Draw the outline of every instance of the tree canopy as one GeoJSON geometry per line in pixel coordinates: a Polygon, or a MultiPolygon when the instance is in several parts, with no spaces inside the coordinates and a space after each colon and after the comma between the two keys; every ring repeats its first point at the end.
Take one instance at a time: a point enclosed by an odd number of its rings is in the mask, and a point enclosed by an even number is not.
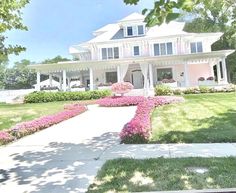
{"type": "MultiPolygon", "coordinates": [[[[149,27],[156,25],[160,25],[165,22],[167,23],[180,17],[181,15],[181,11],[187,12],[191,12],[196,8],[202,9],[203,10],[210,5],[214,4],[215,6],[229,7],[228,5],[235,6],[235,0],[155,0],[153,8],[150,9],[144,8],[142,12],[146,16],[145,21],[149,27]]],[[[134,5],[138,4],[141,0],[124,0],[124,3],[132,5],[134,5]]],[[[216,13],[213,9],[212,12],[213,16],[217,16],[217,11],[216,13]]],[[[226,19],[222,17],[221,19],[226,19]]]]}
{"type": "Polygon", "coordinates": [[[7,37],[5,34],[5,32],[15,29],[16,30],[27,30],[27,28],[22,22],[22,14],[21,9],[25,7],[29,2],[29,0],[1,0],[0,3],[0,64],[8,59],[8,55],[13,54],[14,54],[18,55],[20,52],[25,50],[27,48],[25,48],[20,45],[6,45],[6,41],[7,37]]]}

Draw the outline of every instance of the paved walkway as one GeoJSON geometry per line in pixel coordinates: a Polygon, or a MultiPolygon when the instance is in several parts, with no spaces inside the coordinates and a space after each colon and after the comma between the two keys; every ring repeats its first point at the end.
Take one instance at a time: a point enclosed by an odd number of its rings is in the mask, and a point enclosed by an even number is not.
{"type": "Polygon", "coordinates": [[[192,156],[213,157],[236,156],[236,144],[162,144],[140,145],[120,145],[119,142],[118,132],[122,129],[123,125],[133,117],[136,107],[102,108],[92,104],[88,111],[78,116],[35,134],[24,138],[16,142],[5,147],[0,148],[0,192],[9,193],[63,193],[86,192],[87,188],[94,178],[97,172],[105,162],[107,160],[122,157],[143,159],[157,157],[188,157],[192,156]]]}

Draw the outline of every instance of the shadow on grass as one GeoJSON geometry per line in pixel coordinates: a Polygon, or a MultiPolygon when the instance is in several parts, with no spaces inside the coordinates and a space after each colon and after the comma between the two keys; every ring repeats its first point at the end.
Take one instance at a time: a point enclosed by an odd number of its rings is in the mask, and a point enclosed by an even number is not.
{"type": "Polygon", "coordinates": [[[191,120],[192,124],[194,128],[198,128],[198,130],[185,132],[181,131],[171,131],[158,136],[158,140],[154,141],[151,141],[151,143],[215,143],[232,142],[236,142],[236,111],[235,109],[231,109],[224,113],[218,114],[218,116],[217,117],[213,117],[202,119],[196,119],[191,120]],[[209,126],[207,127],[200,127],[204,124],[209,126]]]}
{"type": "Polygon", "coordinates": [[[201,189],[234,188],[236,183],[236,175],[235,171],[236,167],[235,162],[235,158],[187,158],[169,159],[160,158],[156,159],[141,160],[127,159],[109,160],[102,168],[97,177],[97,181],[90,186],[89,193],[112,192],[124,192],[159,191],[178,190],[201,189]],[[192,171],[192,168],[206,168],[206,173],[196,173],[192,171]]]}
{"type": "Polygon", "coordinates": [[[95,137],[89,140],[86,140],[82,143],[75,144],[71,143],[59,143],[55,142],[51,143],[46,146],[35,146],[35,149],[31,147],[17,147],[13,150],[21,152],[21,148],[24,148],[23,153],[13,153],[9,156],[13,161],[5,166],[0,164],[0,173],[2,170],[7,179],[0,181],[0,190],[4,190],[12,186],[12,181],[18,185],[14,189],[23,188],[24,192],[39,193],[43,192],[47,193],[52,192],[60,193],[71,192],[85,192],[86,188],[92,181],[97,171],[105,162],[98,159],[106,149],[112,146],[119,144],[119,140],[118,133],[106,133],[98,137],[95,137]]]}

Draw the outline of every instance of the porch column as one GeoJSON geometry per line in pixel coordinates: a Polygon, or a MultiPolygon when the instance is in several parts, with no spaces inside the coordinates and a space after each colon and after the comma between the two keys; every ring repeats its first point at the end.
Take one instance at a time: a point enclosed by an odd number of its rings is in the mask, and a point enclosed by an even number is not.
{"type": "Polygon", "coordinates": [[[60,88],[59,88],[61,92],[62,88],[62,77],[61,76],[59,78],[60,88]]]}
{"type": "Polygon", "coordinates": [[[153,89],[153,65],[151,64],[149,64],[149,76],[150,86],[149,84],[150,89],[153,89]]]}
{"type": "Polygon", "coordinates": [[[82,71],[80,71],[80,75],[79,79],[80,81],[80,85],[83,85],[83,76],[82,71]]]}
{"type": "Polygon", "coordinates": [[[63,91],[66,91],[66,86],[67,88],[66,83],[66,70],[63,70],[63,91]]]}
{"type": "Polygon", "coordinates": [[[37,72],[37,80],[36,91],[40,91],[40,72],[37,72]]]}
{"type": "Polygon", "coordinates": [[[184,73],[185,83],[185,87],[188,87],[189,85],[189,80],[188,69],[188,65],[187,67],[188,63],[186,61],[184,64],[184,73]]]}
{"type": "Polygon", "coordinates": [[[220,67],[220,63],[219,62],[216,64],[217,68],[217,81],[219,85],[221,78],[220,67]]]}
{"type": "Polygon", "coordinates": [[[223,75],[224,83],[227,84],[228,82],[227,73],[226,62],[225,58],[226,57],[222,58],[222,65],[223,75]]]}
{"type": "Polygon", "coordinates": [[[93,69],[91,68],[89,69],[90,75],[90,90],[94,90],[94,84],[93,81],[94,83],[93,78],[93,69]]]}
{"type": "Polygon", "coordinates": [[[117,82],[121,82],[121,77],[120,66],[118,64],[117,69],[117,82]]]}
{"type": "Polygon", "coordinates": [[[148,84],[148,64],[143,63],[145,64],[140,64],[140,67],[144,77],[144,92],[146,93],[144,93],[146,97],[148,94],[149,89],[148,84]]]}
{"type": "Polygon", "coordinates": [[[71,89],[71,85],[70,87],[71,82],[71,78],[68,78],[68,86],[69,92],[71,89]]]}
{"type": "Polygon", "coordinates": [[[51,88],[52,86],[52,74],[49,74],[49,84],[51,88]]]}

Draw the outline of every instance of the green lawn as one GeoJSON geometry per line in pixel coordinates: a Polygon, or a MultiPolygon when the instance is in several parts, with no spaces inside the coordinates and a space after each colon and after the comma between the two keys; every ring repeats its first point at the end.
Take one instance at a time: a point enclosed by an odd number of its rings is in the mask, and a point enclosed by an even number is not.
{"type": "Polygon", "coordinates": [[[151,143],[199,143],[222,142],[236,142],[236,93],[215,93],[213,94],[207,94],[185,95],[186,102],[178,104],[168,105],[156,108],[152,115],[152,129],[153,133],[151,143]]]}
{"type": "Polygon", "coordinates": [[[40,117],[44,115],[54,114],[55,113],[63,110],[64,103],[65,104],[72,103],[70,102],[51,102],[51,103],[21,104],[12,104],[14,105],[8,104],[0,103],[0,130],[8,129],[9,128],[20,122],[21,122],[34,119],[40,117]]]}
{"type": "Polygon", "coordinates": [[[158,158],[156,159],[141,160],[129,159],[122,159],[110,160],[106,162],[99,172],[94,183],[89,188],[88,193],[115,192],[128,192],[151,191],[185,190],[194,189],[208,189],[231,188],[236,188],[236,158],[182,158],[170,159],[158,158]],[[206,173],[198,173],[193,169],[206,169],[206,173]]]}

